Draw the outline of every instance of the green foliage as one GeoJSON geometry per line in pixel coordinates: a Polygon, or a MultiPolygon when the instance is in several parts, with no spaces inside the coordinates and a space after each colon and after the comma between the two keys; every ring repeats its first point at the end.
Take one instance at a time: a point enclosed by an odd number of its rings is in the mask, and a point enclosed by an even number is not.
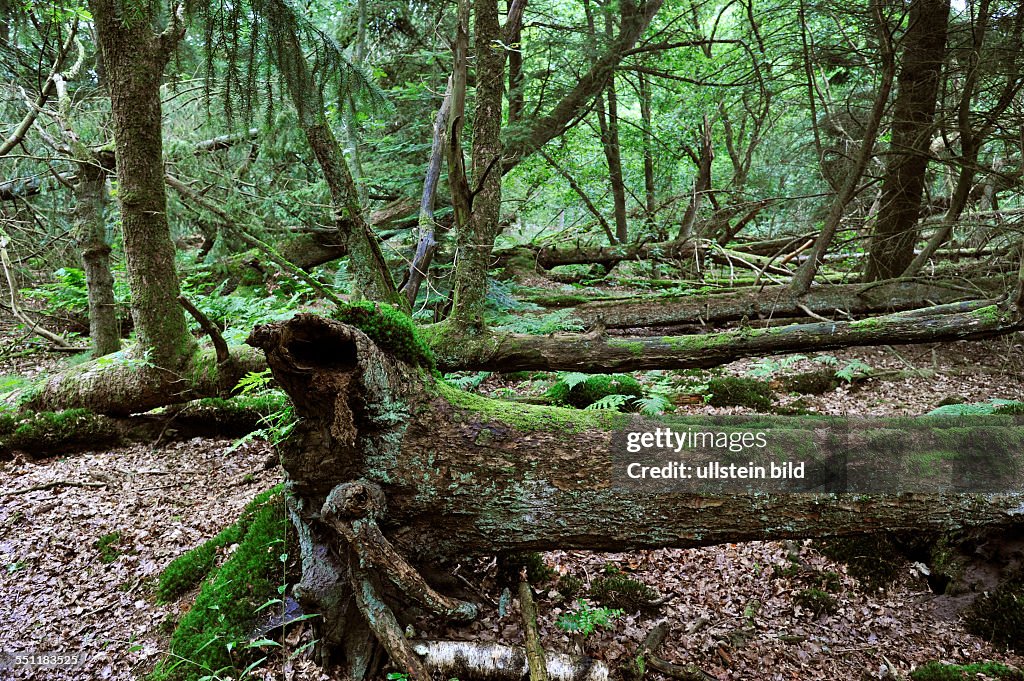
{"type": "Polygon", "coordinates": [[[262,427],[244,436],[232,446],[232,451],[250,439],[261,437],[275,447],[285,440],[296,425],[293,403],[284,391],[274,387],[270,368],[259,372],[250,372],[240,379],[234,390],[241,395],[228,403],[236,403],[235,408],[242,410],[253,409],[261,413],[260,421],[262,427]]]}
{"type": "Polygon", "coordinates": [[[373,340],[382,350],[411,365],[434,370],[435,358],[430,348],[420,337],[411,318],[392,306],[386,304],[363,301],[340,308],[332,314],[335,319],[358,328],[373,340]]]}
{"type": "Polygon", "coordinates": [[[565,600],[572,600],[576,598],[584,588],[585,584],[584,580],[577,576],[570,573],[565,573],[559,577],[557,584],[557,590],[565,600]]]}
{"type": "Polygon", "coordinates": [[[800,591],[795,594],[794,599],[795,603],[810,611],[816,616],[834,613],[838,606],[838,602],[836,598],[827,592],[817,588],[808,588],[800,591]]]}
{"type": "Polygon", "coordinates": [[[630,398],[642,397],[644,393],[643,386],[631,376],[624,374],[613,374],[615,375],[567,373],[560,376],[559,380],[547,391],[546,396],[556,404],[585,408],[598,403],[611,406],[595,406],[595,408],[618,408],[626,404],[630,398]],[[609,396],[616,396],[609,401],[609,396]]]}
{"type": "Polygon", "coordinates": [[[522,553],[510,555],[507,560],[506,567],[510,575],[517,579],[519,574],[524,567],[527,571],[527,578],[530,584],[537,585],[550,580],[555,574],[555,570],[546,564],[541,553],[537,552],[522,553]]]}
{"type": "Polygon", "coordinates": [[[623,614],[623,610],[611,609],[604,607],[593,608],[585,600],[579,599],[575,610],[562,614],[556,622],[556,626],[564,632],[578,634],[584,637],[589,636],[599,627],[608,628],[612,625],[612,621],[623,614]]]}
{"type": "Polygon", "coordinates": [[[637,580],[631,578],[624,574],[615,574],[607,576],[598,577],[591,583],[590,594],[594,601],[603,606],[631,611],[648,608],[654,604],[660,597],[657,591],[637,580]]]}
{"type": "MultiPolygon", "coordinates": [[[[30,289],[22,289],[21,293],[26,297],[43,303],[47,312],[51,314],[72,313],[85,315],[88,311],[88,294],[84,270],[72,267],[62,267],[53,272],[53,281],[39,285],[30,289]]],[[[115,304],[122,310],[126,310],[129,297],[129,289],[122,276],[116,276],[114,283],[115,304]]]]}
{"type": "Polygon", "coordinates": [[[708,404],[719,407],[730,406],[741,406],[763,411],[770,410],[773,399],[773,392],[767,382],[755,379],[730,376],[714,377],[708,381],[708,404]]]}
{"type": "Polygon", "coordinates": [[[121,555],[121,551],[118,550],[117,545],[121,539],[121,531],[117,531],[104,535],[95,541],[93,546],[100,554],[102,563],[112,563],[121,555]]]}
{"type": "Polygon", "coordinates": [[[965,615],[965,624],[968,630],[997,644],[1018,650],[1024,648],[1024,568],[1018,567],[1015,572],[997,586],[995,590],[984,594],[975,600],[965,615]]]}
{"type": "Polygon", "coordinates": [[[937,661],[931,661],[913,671],[910,675],[911,681],[972,681],[981,677],[998,679],[1006,681],[1024,681],[1024,674],[1019,670],[1000,663],[993,662],[975,663],[963,665],[949,664],[937,661]]]}
{"type": "Polygon", "coordinates": [[[162,576],[158,593],[169,595],[183,592],[187,582],[209,572],[192,607],[181,619],[170,641],[170,656],[159,664],[151,677],[153,681],[195,681],[215,675],[237,675],[246,663],[242,650],[248,641],[256,611],[260,605],[275,601],[280,593],[282,562],[285,558],[287,522],[282,487],[278,486],[259,495],[247,506],[232,533],[223,532],[210,542],[227,542],[234,539],[237,547],[220,567],[211,570],[210,549],[198,548],[175,561],[162,576]]]}
{"type": "Polygon", "coordinates": [[[483,371],[478,372],[460,372],[447,374],[443,377],[448,383],[462,390],[471,391],[479,387],[491,374],[491,372],[483,371]]]}
{"type": "Polygon", "coordinates": [[[926,416],[962,416],[989,415],[997,413],[1020,413],[1016,411],[1024,404],[1013,400],[993,399],[987,402],[948,404],[941,406],[927,413],[926,416]],[[1005,407],[1006,411],[998,411],[1005,407]]]}

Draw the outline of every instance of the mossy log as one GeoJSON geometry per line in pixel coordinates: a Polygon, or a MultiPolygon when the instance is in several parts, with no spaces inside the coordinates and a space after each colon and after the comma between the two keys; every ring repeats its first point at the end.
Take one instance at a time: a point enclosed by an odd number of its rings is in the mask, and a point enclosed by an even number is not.
{"type": "Polygon", "coordinates": [[[819,322],[766,328],[742,327],[723,332],[661,337],[610,337],[599,331],[586,334],[554,334],[547,336],[483,333],[473,336],[442,325],[426,330],[439,367],[444,371],[467,370],[509,371],[556,370],[608,373],[663,369],[708,368],[746,357],[828,350],[856,346],[913,344],[984,338],[1007,334],[1024,329],[1024,319],[985,301],[964,301],[956,303],[852,321],[819,322]]]}
{"type": "MultiPolygon", "coordinates": [[[[793,296],[788,286],[769,286],[712,294],[634,297],[586,302],[576,305],[572,315],[589,327],[600,324],[608,328],[630,328],[693,324],[718,324],[747,318],[751,320],[804,317],[811,313],[822,315],[863,315],[895,312],[964,300],[977,297],[977,291],[967,292],[963,288],[941,282],[894,281],[881,285],[850,284],[816,288],[801,297],[793,296]]],[[[557,298],[549,302],[559,302],[557,298]]]]}
{"type": "Polygon", "coordinates": [[[151,409],[208,397],[229,396],[240,378],[250,371],[259,371],[265,368],[264,359],[250,348],[242,346],[230,348],[231,360],[218,364],[214,348],[199,349],[184,369],[171,371],[157,367],[145,360],[118,353],[87,362],[51,376],[27,391],[22,397],[22,407],[33,411],[57,411],[81,407],[95,413],[120,416],[145,412],[151,409]]]}
{"type": "MultiPolygon", "coordinates": [[[[953,493],[860,494],[806,493],[685,493],[633,488],[613,483],[614,437],[633,417],[617,413],[532,406],[485,398],[460,391],[436,379],[427,367],[412,365],[379,347],[357,328],[304,313],[291,320],[257,327],[247,342],[263,350],[277,382],[291,395],[299,422],[282,448],[282,461],[293,496],[293,518],[302,536],[303,576],[297,592],[307,610],[324,613],[324,641],[358,657],[348,668],[366,670],[365,621],[389,651],[409,669],[417,643],[404,641],[395,632],[427,610],[442,618],[470,610],[461,600],[445,601],[432,590],[466,599],[457,583],[439,581],[445,566],[474,555],[553,549],[625,550],[693,546],[742,541],[1020,525],[1024,520],[1024,493],[957,494],[953,493]],[[353,618],[355,601],[363,618],[353,618]]],[[[823,422],[793,421],[793,428],[810,437],[823,422]]],[[[1021,428],[1008,416],[999,424],[1022,443],[1021,428]]]]}
{"type": "Polygon", "coordinates": [[[844,499],[829,495],[725,495],[715,498],[616,489],[610,482],[612,435],[627,424],[628,415],[518,404],[465,393],[381,351],[359,329],[311,315],[299,315],[289,321],[257,327],[249,341],[264,350],[275,377],[293,399],[299,421],[281,455],[294,491],[319,511],[333,488],[359,479],[380,486],[387,499],[387,513],[376,522],[404,556],[462,557],[466,555],[562,548],[604,550],[696,546],[732,541],[853,534],[902,528],[1004,523],[1018,516],[1024,519],[1023,495],[1010,495],[983,500],[967,496],[947,496],[936,506],[936,497],[921,495],[844,499]]]}

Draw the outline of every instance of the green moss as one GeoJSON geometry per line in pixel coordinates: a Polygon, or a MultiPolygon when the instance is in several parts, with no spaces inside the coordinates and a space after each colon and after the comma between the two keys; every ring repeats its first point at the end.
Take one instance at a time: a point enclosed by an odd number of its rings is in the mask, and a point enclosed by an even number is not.
{"type": "Polygon", "coordinates": [[[117,531],[104,535],[94,542],[93,546],[100,554],[101,561],[104,563],[111,563],[117,560],[121,553],[117,546],[121,538],[121,531],[117,531]]]}
{"type": "Polygon", "coordinates": [[[615,574],[608,576],[596,578],[591,584],[590,595],[600,605],[612,608],[622,609],[628,612],[649,608],[660,598],[660,594],[649,586],[624,574],[615,574]]]}
{"type": "Polygon", "coordinates": [[[1002,317],[1002,313],[997,305],[990,305],[970,312],[969,315],[989,324],[998,323],[1002,317]]]}
{"type": "Polygon", "coordinates": [[[627,341],[615,338],[611,338],[606,342],[609,347],[626,349],[625,350],[634,356],[643,356],[645,353],[645,345],[639,341],[627,341]]]}
{"type": "Polygon", "coordinates": [[[836,611],[838,604],[837,599],[829,593],[817,588],[810,588],[799,591],[794,597],[794,602],[818,616],[825,614],[831,614],[836,611]]]}
{"type": "Polygon", "coordinates": [[[773,391],[767,382],[755,379],[729,376],[711,378],[708,383],[708,403],[714,406],[742,406],[764,411],[771,409],[773,398],[773,391]]]}
{"type": "Polygon", "coordinates": [[[993,414],[1006,415],[1024,415],[1024,402],[1012,402],[1014,403],[1003,404],[995,408],[993,414]]]}
{"type": "Polygon", "coordinates": [[[604,411],[588,411],[566,408],[531,405],[489,398],[465,392],[440,380],[436,384],[438,394],[454,406],[480,414],[483,421],[491,421],[510,425],[522,431],[546,431],[579,433],[589,430],[611,430],[624,424],[625,416],[604,411]]]}
{"type": "Polygon", "coordinates": [[[414,366],[419,366],[431,369],[435,368],[435,358],[429,346],[421,339],[411,318],[399,310],[389,305],[364,301],[348,305],[335,311],[333,316],[337,320],[356,327],[365,333],[384,351],[414,366]]]}
{"type": "Polygon", "coordinates": [[[965,665],[948,664],[937,661],[933,661],[925,664],[912,672],[909,678],[913,681],[965,681],[977,679],[981,676],[1010,681],[1024,681],[1024,673],[1014,668],[995,662],[974,663],[965,665]]]}
{"type": "Polygon", "coordinates": [[[551,399],[554,404],[569,405],[579,408],[584,408],[607,396],[620,394],[636,397],[642,397],[644,393],[643,386],[631,376],[623,374],[606,375],[598,374],[591,376],[586,380],[571,387],[564,381],[558,381],[547,391],[546,396],[551,399]]]}
{"type": "Polygon", "coordinates": [[[1018,568],[993,591],[983,595],[976,600],[965,614],[965,623],[968,630],[991,641],[996,644],[1016,649],[1024,649],[1024,568],[1018,568]]]}
{"type": "Polygon", "coordinates": [[[822,554],[847,565],[850,574],[857,579],[866,589],[873,590],[887,586],[895,580],[906,564],[906,559],[892,540],[883,535],[871,535],[871,536],[816,540],[815,545],[822,554]]]}
{"type": "Polygon", "coordinates": [[[171,638],[169,658],[159,664],[151,677],[152,681],[190,681],[227,671],[233,676],[246,665],[240,654],[251,632],[256,608],[279,596],[277,587],[283,580],[280,556],[286,552],[285,540],[287,524],[282,486],[278,486],[258,496],[247,506],[232,532],[225,530],[210,542],[178,559],[162,575],[158,593],[180,593],[187,581],[209,572],[192,607],[181,619],[171,638]],[[219,568],[212,569],[212,551],[207,545],[229,541],[239,545],[219,568]]]}
{"type": "Polygon", "coordinates": [[[17,413],[0,413],[0,450],[22,450],[30,452],[39,450],[93,448],[116,443],[119,439],[119,434],[112,421],[84,409],[73,409],[59,412],[17,413]]]}

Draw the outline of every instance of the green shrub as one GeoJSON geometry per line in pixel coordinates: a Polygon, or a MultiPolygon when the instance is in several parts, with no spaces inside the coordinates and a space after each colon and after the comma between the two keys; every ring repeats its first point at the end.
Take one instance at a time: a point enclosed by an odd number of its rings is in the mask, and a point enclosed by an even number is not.
{"type": "Polygon", "coordinates": [[[578,596],[585,586],[584,580],[570,573],[567,573],[560,576],[557,583],[557,590],[565,600],[573,600],[578,596]]]}
{"type": "Polygon", "coordinates": [[[243,651],[251,632],[257,608],[279,597],[278,585],[283,581],[281,561],[285,552],[287,524],[282,486],[278,486],[258,496],[247,506],[238,522],[207,543],[176,560],[162,575],[158,593],[165,594],[181,593],[187,583],[209,572],[192,607],[181,619],[171,638],[170,657],[159,664],[151,677],[153,681],[194,681],[215,674],[236,674],[244,666],[243,651]],[[215,550],[209,545],[233,540],[239,545],[219,568],[211,569],[215,550]]]}
{"type": "Polygon", "coordinates": [[[631,376],[624,374],[605,375],[601,374],[588,375],[578,382],[574,380],[575,374],[571,374],[562,378],[549,389],[546,395],[555,404],[584,408],[612,395],[622,395],[630,397],[642,397],[644,393],[643,386],[631,376]]]}
{"type": "Polygon", "coordinates": [[[712,378],[708,382],[708,404],[718,407],[731,406],[740,406],[765,411],[771,409],[773,398],[773,392],[768,383],[762,380],[730,376],[712,378]]]}

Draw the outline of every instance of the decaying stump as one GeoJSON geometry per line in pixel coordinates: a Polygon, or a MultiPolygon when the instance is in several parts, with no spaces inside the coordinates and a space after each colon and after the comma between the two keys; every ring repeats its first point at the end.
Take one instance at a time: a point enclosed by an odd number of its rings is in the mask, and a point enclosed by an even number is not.
{"type": "MultiPolygon", "coordinates": [[[[293,495],[292,519],[299,529],[303,553],[303,579],[298,590],[308,609],[325,615],[325,640],[341,650],[349,674],[357,678],[371,672],[376,637],[396,664],[418,677],[437,667],[403,636],[403,627],[419,614],[459,621],[473,618],[477,609],[446,575],[445,566],[474,555],[559,548],[622,551],[643,548],[686,547],[751,540],[837,536],[900,530],[943,531],[981,526],[1013,526],[1024,520],[1024,495],[1018,487],[986,494],[922,493],[833,494],[768,492],[699,494],[619,484],[614,478],[616,433],[638,423],[629,415],[517,404],[470,395],[433,378],[430,367],[404,360],[416,338],[395,338],[396,330],[367,329],[383,342],[380,347],[356,327],[310,315],[298,315],[289,321],[257,327],[247,342],[264,350],[275,378],[293,399],[299,421],[281,455],[293,495]]],[[[995,437],[1012,445],[1006,462],[1011,478],[1024,468],[1024,430],[1011,419],[997,420],[995,437]]],[[[800,421],[792,432],[814,438],[814,426],[800,421]]],[[[577,667],[579,679],[593,672],[585,664],[577,667]]]]}

